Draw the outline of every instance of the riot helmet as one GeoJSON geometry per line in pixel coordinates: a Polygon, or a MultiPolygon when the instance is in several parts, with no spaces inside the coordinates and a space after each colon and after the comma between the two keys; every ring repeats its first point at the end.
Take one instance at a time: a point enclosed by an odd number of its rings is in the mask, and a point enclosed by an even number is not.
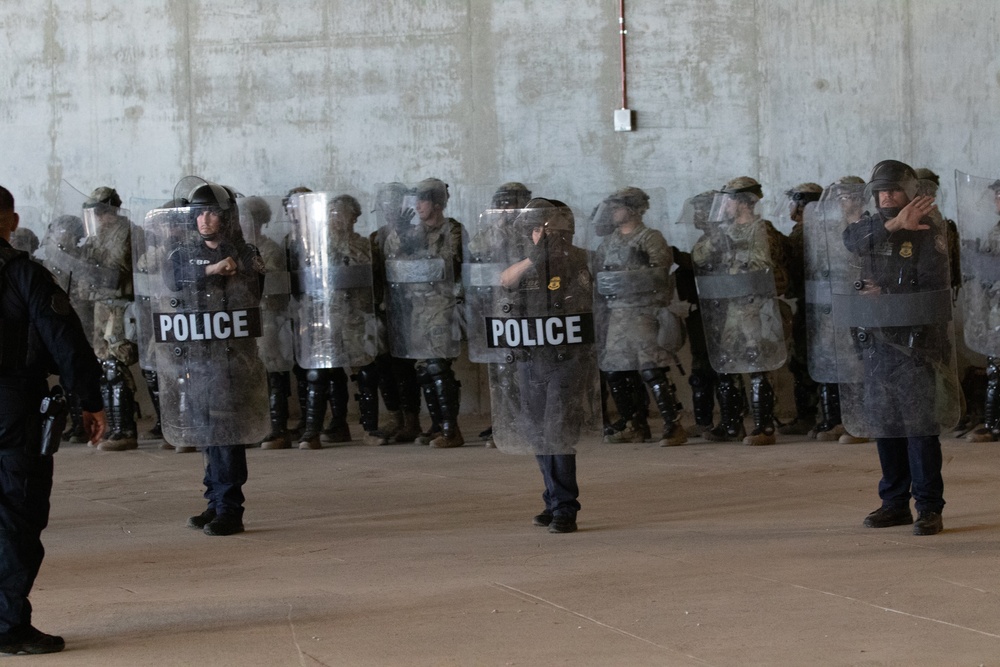
{"type": "Polygon", "coordinates": [[[901,207],[881,207],[878,193],[884,191],[901,191],[910,201],[917,195],[918,179],[914,169],[906,164],[896,160],[884,160],[875,165],[865,189],[865,198],[874,197],[876,207],[883,216],[890,219],[898,216],[901,207]]]}
{"type": "Polygon", "coordinates": [[[213,230],[204,229],[199,225],[199,234],[204,241],[216,241],[221,238],[233,240],[242,238],[242,232],[239,225],[238,210],[235,201],[238,195],[232,188],[207,181],[199,177],[189,176],[182,179],[175,188],[175,198],[185,201],[192,210],[192,217],[195,223],[205,214],[217,216],[220,224],[213,230]]]}
{"type": "Polygon", "coordinates": [[[797,223],[802,221],[805,208],[809,203],[819,201],[822,194],[822,187],[816,183],[810,182],[806,182],[798,185],[784,192],[788,199],[787,206],[787,214],[793,222],[797,223]]]}
{"type": "Polygon", "coordinates": [[[261,228],[270,221],[272,215],[272,211],[270,206],[264,198],[257,196],[243,198],[240,208],[248,215],[253,228],[256,233],[260,233],[261,228]]]}
{"type": "Polygon", "coordinates": [[[495,209],[519,209],[524,207],[531,198],[531,191],[523,183],[517,182],[508,182],[501,185],[494,193],[491,200],[491,207],[495,209]]]}
{"type": "Polygon", "coordinates": [[[448,185],[439,179],[435,178],[429,178],[421,181],[416,185],[414,192],[418,201],[429,201],[442,209],[446,208],[449,198],[448,185]]]}
{"type": "Polygon", "coordinates": [[[718,192],[714,199],[710,216],[710,222],[738,222],[745,221],[746,216],[739,213],[739,207],[745,207],[750,213],[752,217],[756,217],[755,209],[758,203],[763,197],[763,193],[760,183],[751,177],[741,176],[728,181],[718,192]]]}

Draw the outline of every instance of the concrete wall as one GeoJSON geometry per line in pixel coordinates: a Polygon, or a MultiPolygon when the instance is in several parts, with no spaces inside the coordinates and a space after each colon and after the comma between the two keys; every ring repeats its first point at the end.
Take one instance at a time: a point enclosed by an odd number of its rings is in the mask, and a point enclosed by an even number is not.
{"type": "MultiPolygon", "coordinates": [[[[537,191],[588,209],[609,190],[627,184],[661,189],[664,214],[675,218],[684,198],[742,174],[756,176],[771,196],[806,179],[825,184],[848,172],[866,177],[873,163],[888,156],[938,170],[946,186],[945,212],[953,214],[954,198],[947,195],[952,169],[994,176],[1000,115],[999,4],[988,0],[627,0],[629,106],[637,111],[637,131],[614,133],[611,112],[620,105],[617,1],[608,0],[428,0],[360,2],[299,0],[285,2],[196,0],[51,0],[39,3],[0,3],[0,28],[5,66],[0,77],[0,105],[5,163],[0,179],[23,204],[52,210],[62,178],[86,191],[99,184],[114,184],[125,197],[168,198],[178,178],[190,172],[233,185],[246,194],[280,194],[292,186],[369,191],[375,182],[441,176],[459,193],[513,179],[533,183],[537,191]]],[[[451,213],[468,220],[475,202],[451,213]]]]}

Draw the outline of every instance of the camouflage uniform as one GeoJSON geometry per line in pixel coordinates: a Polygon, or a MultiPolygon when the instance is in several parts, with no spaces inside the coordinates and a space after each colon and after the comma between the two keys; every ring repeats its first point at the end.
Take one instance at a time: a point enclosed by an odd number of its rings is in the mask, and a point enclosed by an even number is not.
{"type": "MultiPolygon", "coordinates": [[[[730,275],[767,270],[772,273],[777,294],[782,295],[787,290],[788,276],[786,269],[787,239],[768,222],[755,214],[752,209],[762,196],[760,184],[750,177],[739,177],[727,183],[720,193],[733,198],[739,207],[748,207],[741,215],[747,219],[742,222],[736,221],[722,229],[710,229],[692,248],[692,262],[697,267],[724,267],[730,275]]],[[[744,437],[742,386],[737,374],[719,373],[717,390],[721,414],[720,425],[704,434],[707,439],[723,441],[742,439],[746,445],[774,444],[774,390],[767,372],[753,372],[751,376],[751,406],[755,425],[754,432],[744,437]]],[[[788,328],[790,311],[780,312],[781,322],[774,322],[775,312],[761,307],[760,299],[738,299],[729,303],[719,332],[705,332],[721,339],[720,348],[732,354],[751,353],[760,358],[770,358],[784,355],[779,349],[784,344],[769,337],[768,332],[788,328]]]]}
{"type": "Polygon", "coordinates": [[[394,261],[441,259],[453,278],[431,282],[407,282],[391,286],[397,291],[395,304],[389,313],[390,345],[399,345],[401,350],[418,342],[423,353],[414,366],[432,421],[431,430],[421,437],[434,448],[459,447],[465,443],[457,421],[460,405],[460,384],[451,368],[460,336],[457,302],[460,289],[463,229],[458,221],[443,215],[448,199],[447,185],[438,179],[426,179],[415,186],[416,207],[430,212],[426,219],[415,225],[407,223],[392,225],[387,231],[383,249],[388,267],[394,261]]]}
{"type": "Polygon", "coordinates": [[[596,250],[595,263],[599,286],[603,277],[622,280],[628,287],[620,293],[598,298],[607,325],[599,355],[599,367],[606,372],[609,389],[625,425],[622,429],[605,437],[606,442],[643,441],[643,425],[634,423],[637,410],[636,392],[645,390],[642,384],[636,385],[633,378],[637,370],[641,379],[651,389],[664,422],[664,429],[660,442],[662,446],[684,444],[687,435],[680,426],[674,385],[667,377],[670,365],[676,362],[675,350],[663,341],[671,327],[676,333],[681,323],[667,308],[672,298],[674,284],[669,272],[673,264],[672,251],[661,233],[642,224],[642,216],[649,206],[649,196],[638,188],[626,187],[610,196],[598,213],[610,216],[613,229],[596,250]],[[644,291],[628,293],[635,287],[644,291]]]}
{"type": "MultiPolygon", "coordinates": [[[[321,357],[370,359],[376,357],[375,317],[371,310],[371,286],[314,291],[320,284],[307,285],[299,285],[293,290],[297,298],[298,326],[308,326],[320,322],[336,323],[326,335],[311,339],[315,356],[321,357]]],[[[335,443],[351,441],[351,434],[347,422],[348,378],[344,368],[309,368],[305,372],[307,382],[304,427],[298,446],[303,449],[319,449],[322,442],[335,443]],[[323,430],[327,401],[331,406],[331,424],[323,430]]],[[[339,217],[330,216],[326,249],[311,249],[312,258],[306,256],[307,248],[295,247],[292,253],[291,270],[295,272],[317,264],[319,258],[331,267],[360,266],[372,270],[372,250],[370,240],[352,229],[361,214],[360,204],[351,195],[339,195],[329,202],[331,212],[336,211],[339,217]],[[347,222],[334,222],[346,218],[347,222]]]]}
{"type": "Polygon", "coordinates": [[[109,413],[108,436],[97,447],[108,452],[137,448],[137,429],[135,421],[135,382],[128,367],[138,361],[138,347],[125,336],[125,312],[132,300],[131,225],[128,219],[117,213],[122,201],[113,188],[99,187],[93,193],[84,208],[92,210],[97,220],[95,233],[88,236],[81,248],[81,259],[94,269],[78,277],[75,292],[81,300],[81,309],[92,313],[92,345],[104,371],[102,390],[109,413]]]}

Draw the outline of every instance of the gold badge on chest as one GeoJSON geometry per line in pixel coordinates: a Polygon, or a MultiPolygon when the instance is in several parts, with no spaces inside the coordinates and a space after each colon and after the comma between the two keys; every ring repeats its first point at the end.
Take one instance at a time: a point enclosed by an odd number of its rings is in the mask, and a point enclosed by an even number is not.
{"type": "Polygon", "coordinates": [[[900,246],[899,255],[904,258],[909,258],[912,256],[913,252],[912,242],[908,241],[904,241],[900,246]]]}
{"type": "Polygon", "coordinates": [[[561,286],[561,280],[559,276],[556,276],[551,278],[548,284],[548,290],[553,291],[559,290],[561,286]]]}

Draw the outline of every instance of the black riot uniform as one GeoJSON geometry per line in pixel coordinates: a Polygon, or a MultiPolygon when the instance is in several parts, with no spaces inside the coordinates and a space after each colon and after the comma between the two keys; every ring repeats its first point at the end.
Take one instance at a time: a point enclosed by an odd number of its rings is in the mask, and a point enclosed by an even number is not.
{"type": "MultiPolygon", "coordinates": [[[[912,492],[919,515],[914,534],[934,534],[942,530],[941,513],[943,506],[942,454],[939,438],[940,427],[935,407],[940,401],[938,374],[952,353],[948,324],[941,322],[906,326],[886,326],[872,329],[854,328],[851,333],[865,367],[864,405],[877,412],[877,420],[885,432],[906,433],[906,437],[880,437],[876,440],[883,475],[878,488],[883,505],[864,520],[867,527],[881,527],[912,523],[909,502],[912,492]]],[[[863,293],[869,289],[881,295],[901,295],[943,291],[949,289],[948,256],[945,232],[928,216],[920,221],[927,229],[886,229],[886,223],[900,215],[900,210],[880,207],[875,214],[868,213],[843,231],[843,241],[848,250],[861,258],[861,278],[855,287],[863,293]]],[[[895,160],[876,164],[869,186],[878,202],[882,191],[911,192],[908,187],[917,181],[912,168],[895,160]]]]}
{"type": "Polygon", "coordinates": [[[13,250],[8,242],[0,239],[0,320],[3,334],[2,359],[0,366],[0,492],[0,652],[53,652],[63,649],[62,638],[47,636],[32,628],[29,594],[45,553],[39,536],[47,524],[53,473],[53,457],[40,455],[41,419],[38,406],[48,391],[47,378],[50,372],[58,372],[62,383],[78,397],[85,412],[102,411],[100,384],[101,371],[80,321],[66,295],[55,283],[47,270],[29,259],[27,254],[13,250]]]}

